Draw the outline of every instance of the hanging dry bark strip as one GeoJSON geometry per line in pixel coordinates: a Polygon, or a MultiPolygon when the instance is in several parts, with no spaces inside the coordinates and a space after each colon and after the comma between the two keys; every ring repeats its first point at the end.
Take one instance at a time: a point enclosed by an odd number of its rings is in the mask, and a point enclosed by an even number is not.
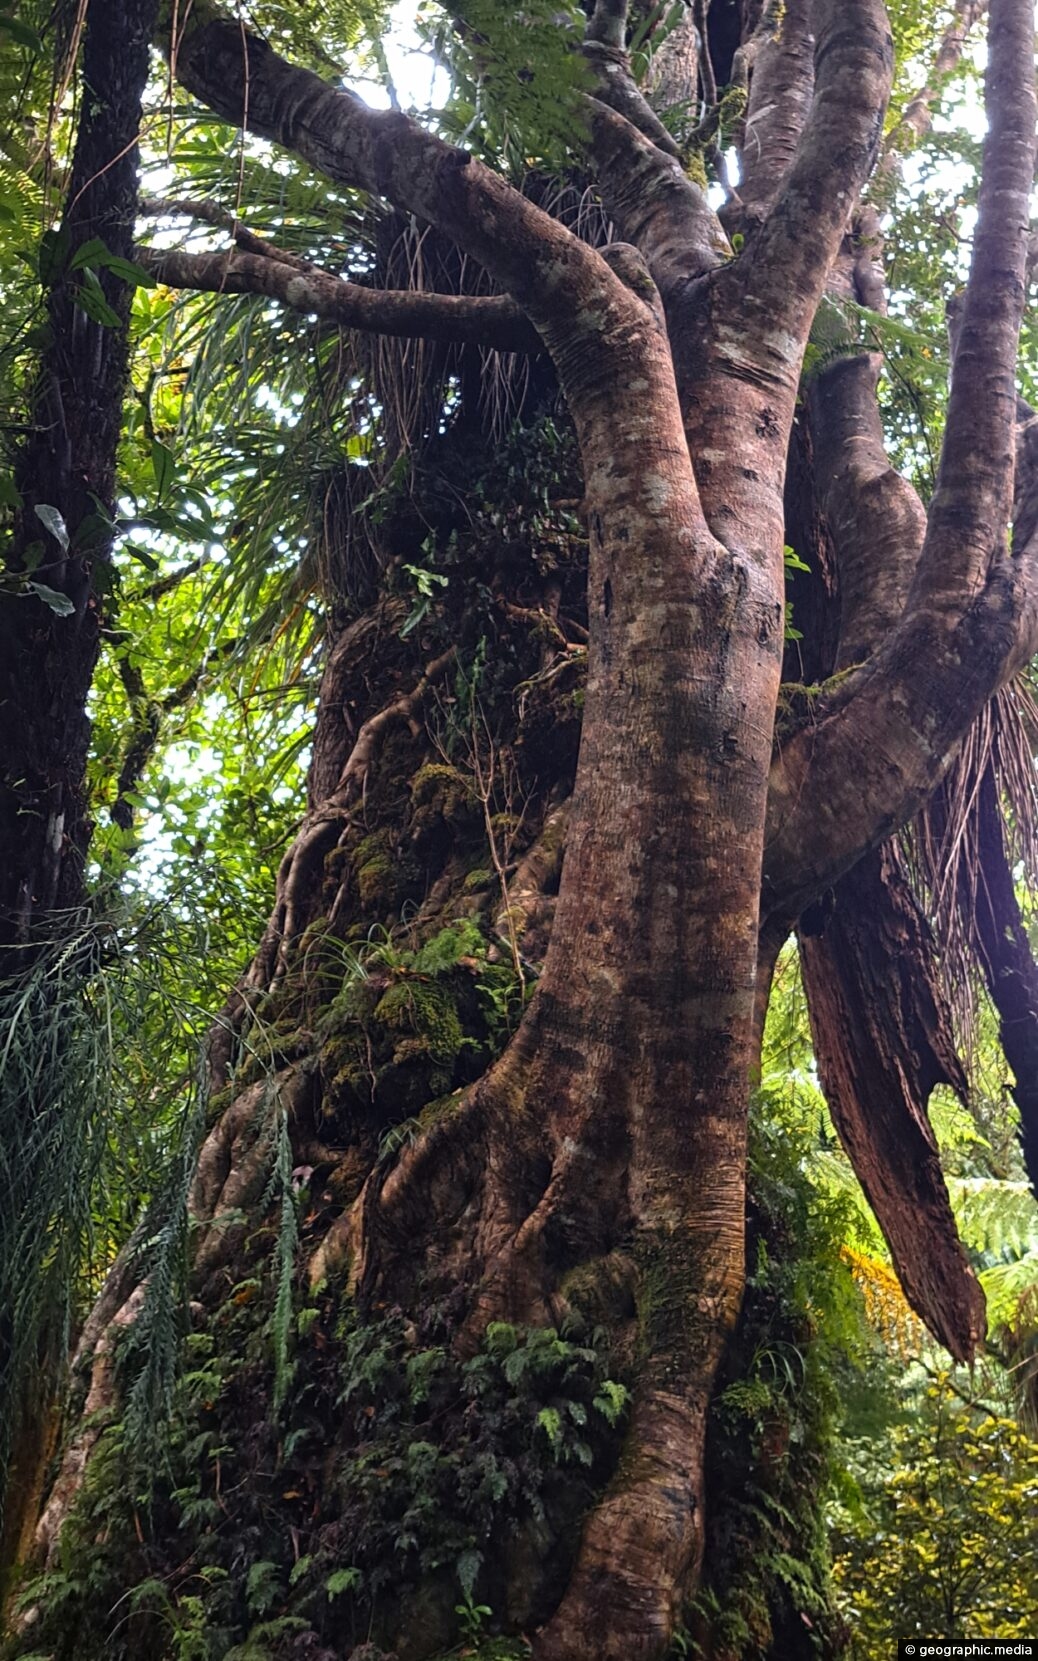
{"type": "Polygon", "coordinates": [[[926,1102],[935,1085],[945,1083],[964,1095],[967,1083],[955,1047],[946,1005],[937,981],[932,939],[893,843],[864,857],[836,886],[834,911],[822,935],[799,935],[814,1046],[822,1082],[836,1128],[883,1231],[908,1301],[938,1338],[959,1361],[971,1358],[985,1327],[984,1299],[959,1241],[933,1132],[926,1116],[926,1102]]]}
{"type": "MultiPolygon", "coordinates": [[[[1020,1113],[1024,1157],[1032,1186],[1038,1194],[1038,971],[1017,897],[1014,873],[1007,852],[1006,835],[993,762],[990,758],[980,780],[975,800],[975,828],[978,856],[975,882],[961,899],[972,906],[972,921],[981,966],[991,998],[999,1014],[999,1039],[1015,1077],[1013,1096],[1020,1113]]],[[[965,870],[960,868],[960,890],[965,884],[965,870]]]]}

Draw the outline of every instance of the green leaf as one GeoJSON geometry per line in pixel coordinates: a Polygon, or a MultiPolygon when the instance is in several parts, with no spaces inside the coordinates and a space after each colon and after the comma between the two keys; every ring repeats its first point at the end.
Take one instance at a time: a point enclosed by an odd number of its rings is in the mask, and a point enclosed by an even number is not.
{"type": "Polygon", "coordinates": [[[37,53],[43,53],[43,44],[38,34],[31,28],[8,11],[0,12],[0,30],[10,35],[13,40],[37,53]]]}
{"type": "Polygon", "coordinates": [[[559,1411],[552,1407],[546,1407],[541,1409],[537,1415],[536,1422],[537,1426],[545,1432],[554,1453],[558,1456],[562,1441],[562,1420],[559,1411]]]}
{"type": "Polygon", "coordinates": [[[334,1571],[327,1579],[325,1583],[325,1589],[329,1598],[335,1598],[347,1592],[358,1589],[363,1579],[361,1572],[358,1568],[351,1566],[334,1571]]]}
{"type": "Polygon", "coordinates": [[[615,1426],[622,1415],[629,1399],[629,1391],[622,1383],[606,1378],[601,1383],[595,1396],[593,1404],[596,1410],[603,1415],[611,1426],[615,1426]]]}
{"type": "Polygon", "coordinates": [[[157,492],[160,499],[166,495],[175,479],[176,473],[176,459],[172,450],[158,440],[153,440],[151,446],[151,461],[157,492]]]}
{"type": "Polygon", "coordinates": [[[104,327],[120,327],[121,320],[106,298],[96,273],[88,268],[83,271],[83,282],[74,292],[75,304],[92,320],[104,327]]]}
{"type": "Polygon", "coordinates": [[[94,237],[80,245],[75,251],[69,261],[69,269],[73,271],[103,264],[109,252],[106,243],[100,238],[94,237]]]}
{"type": "Polygon", "coordinates": [[[464,1597],[471,1603],[473,1599],[476,1580],[483,1561],[483,1554],[471,1548],[459,1554],[456,1565],[458,1580],[464,1597]]]}
{"type": "Polygon", "coordinates": [[[32,582],[28,584],[28,589],[40,599],[56,614],[62,616],[68,616],[73,614],[75,610],[74,602],[66,595],[42,583],[32,582]]]}
{"type": "Polygon", "coordinates": [[[70,540],[66,523],[63,515],[59,509],[51,504],[42,503],[35,505],[34,510],[37,517],[59,544],[64,551],[68,552],[70,540]]]}
{"type": "Polygon", "coordinates": [[[139,265],[111,251],[101,238],[95,237],[80,245],[76,250],[69,263],[69,269],[74,271],[89,268],[101,268],[109,270],[126,282],[139,287],[156,287],[155,279],[139,265]]]}
{"type": "Polygon", "coordinates": [[[786,545],[783,550],[785,570],[795,570],[810,573],[811,567],[798,556],[792,547],[786,545]]]}

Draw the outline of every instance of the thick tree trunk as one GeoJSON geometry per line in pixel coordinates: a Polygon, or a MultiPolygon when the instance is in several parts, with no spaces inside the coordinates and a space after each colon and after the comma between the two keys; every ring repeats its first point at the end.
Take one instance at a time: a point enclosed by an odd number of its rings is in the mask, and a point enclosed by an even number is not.
{"type": "MultiPolygon", "coordinates": [[[[329,652],[305,824],[282,866],[271,927],[212,1044],[214,1082],[229,1092],[201,1152],[193,1194],[196,1294],[210,1339],[229,1308],[248,1307],[254,1213],[269,1205],[277,1105],[298,1171],[326,1175],[328,1210],[308,1240],[313,1296],[352,1300],[368,1335],[396,1322],[396,1371],[408,1379],[435,1310],[447,1369],[479,1360],[495,1332],[560,1323],[582,1296],[605,1309],[633,1391],[623,1452],[603,1462],[581,1538],[539,1543],[536,1593],[513,1597],[516,1625],[534,1622],[537,1661],[653,1661],[663,1653],[703,1561],[707,1410],[743,1295],[747,1116],[773,959],[790,923],[832,882],[879,883],[915,970],[927,955],[922,922],[871,849],[905,820],[936,783],[973,712],[1024,646],[1029,575],[1002,556],[1012,421],[1002,406],[1014,356],[1031,160],[1020,133],[1033,114],[1024,43],[1027,7],[1004,2],[993,43],[994,78],[1010,76],[1012,112],[995,119],[963,349],[967,366],[988,352],[980,436],[965,496],[955,476],[968,421],[961,393],[949,419],[949,458],[930,522],[902,499],[882,584],[893,637],[772,755],[782,661],[787,462],[806,336],[876,152],[891,69],[886,14],[874,0],[818,0],[757,46],[751,110],[764,122],[772,83],[786,100],[767,165],[755,171],[742,247],[734,248],[626,71],[622,5],[596,7],[587,54],[601,76],[589,123],[602,200],[629,243],[596,253],[481,165],[394,112],[376,115],[205,7],[176,20],[175,71],[194,96],[354,188],[380,192],[449,235],[504,287],[549,352],[578,435],[587,517],[587,689],[561,878],[544,969],[514,1037],[483,1077],[468,1076],[415,1013],[432,977],[412,960],[330,987],[320,943],[362,929],[404,858],[432,845],[425,719],[430,699],[464,659],[458,638],[430,633],[420,662],[396,652],[351,744],[337,725],[360,655],[393,609],[354,624],[329,652]],[[411,781],[407,829],[391,833],[368,789],[393,768],[411,781]],[[272,1023],[266,1079],[235,1049],[253,1018],[272,1023]],[[428,1062],[424,1094],[408,1092],[416,1052],[428,1062]],[[407,1032],[386,1061],[386,1031],[407,1032]]],[[[836,1113],[908,1267],[920,1238],[907,1213],[921,1194],[943,1229],[948,1221],[929,1127],[915,1122],[922,1178],[914,1187],[901,1167],[914,1089],[957,1074],[940,1007],[895,984],[858,936],[816,948],[807,974],[836,1113]],[[909,1052],[916,1069],[887,1137],[864,1118],[909,1052]],[[841,1050],[834,1034],[864,987],[874,1025],[841,1050]],[[896,1027],[878,1071],[866,1043],[896,1027]]],[[[825,455],[829,533],[847,572],[841,642],[855,651],[870,632],[854,505],[897,492],[880,447],[870,362],[849,368],[825,455]],[[848,464],[848,444],[870,445],[864,469],[848,464]]],[[[472,814],[493,839],[489,799],[440,757],[439,855],[428,856],[417,931],[444,919],[463,875],[448,814],[472,814]]],[[[972,1286],[952,1249],[932,1284],[919,1269],[916,1299],[962,1354],[970,1353],[980,1321],[972,1286]]],[[[88,1426],[70,1445],[42,1545],[50,1545],[94,1448],[88,1426]]],[[[392,1637],[417,1661],[441,1641],[407,1606],[392,1637]]],[[[569,783],[561,768],[531,791],[546,840],[569,783]]],[[[300,1560],[295,1486],[270,1499],[300,1560]]],[[[516,313],[462,307],[464,332],[481,316],[514,337],[516,313]]],[[[327,1458],[310,1522],[346,1530],[323,1510],[336,1465],[327,1458]]],[[[94,1385],[111,1397],[112,1360],[105,1340],[95,1352],[94,1385]]],[[[115,1323],[132,1323],[138,1307],[122,1287],[115,1323]]],[[[332,1455],[357,1431],[339,1418],[332,1455]]],[[[535,845],[527,869],[558,867],[535,845]]],[[[512,894],[494,903],[508,923],[512,894]]]]}

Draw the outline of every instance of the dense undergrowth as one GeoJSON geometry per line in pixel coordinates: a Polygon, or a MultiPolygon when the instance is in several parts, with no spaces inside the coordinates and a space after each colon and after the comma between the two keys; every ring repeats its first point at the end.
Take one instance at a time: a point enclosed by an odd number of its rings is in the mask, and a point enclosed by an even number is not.
{"type": "MultiPolygon", "coordinates": [[[[53,1563],[20,1591],[23,1628],[5,1657],[119,1661],[273,1661],[281,1657],[395,1653],[404,1661],[463,1649],[487,1657],[525,1654],[524,1635],[547,1616],[562,1587],[584,1509],[622,1454],[623,1419],[634,1358],[610,1359],[609,1337],[575,1307],[565,1332],[492,1325],[476,1354],[460,1355],[452,1343],[461,1304],[439,1303],[410,1320],[395,1308],[360,1311],[340,1288],[295,1289],[283,1406],[275,1408],[279,1220],[274,1207],[236,1259],[235,1279],[210,1315],[195,1308],[171,1418],[146,1468],[114,1408],[53,1563]]],[[[822,1204],[780,1135],[760,1126],[754,1163],[753,1265],[743,1321],[715,1407],[710,1440],[715,1533],[704,1586],[678,1638],[678,1652],[720,1658],[836,1654],[841,1623],[833,1608],[821,1500],[835,1473],[839,1373],[850,1379],[867,1343],[858,1293],[838,1257],[843,1219],[840,1203],[822,1204]]],[[[124,1399],[140,1366],[141,1331],[131,1331],[119,1347],[124,1399]]],[[[304,1238],[318,1195],[302,1187],[294,1200],[304,1238]]]]}

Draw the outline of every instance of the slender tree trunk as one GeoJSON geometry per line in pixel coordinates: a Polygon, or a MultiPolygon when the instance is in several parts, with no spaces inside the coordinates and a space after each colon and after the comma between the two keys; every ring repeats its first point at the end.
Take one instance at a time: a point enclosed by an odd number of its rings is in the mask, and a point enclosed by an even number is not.
{"type": "MultiPolygon", "coordinates": [[[[20,595],[7,590],[0,601],[0,981],[19,976],[30,967],[31,947],[43,934],[65,929],[84,900],[90,824],[85,784],[90,729],[85,707],[99,650],[100,604],[112,550],[116,458],[126,380],[131,286],[100,267],[100,289],[115,318],[106,325],[92,319],[76,300],[83,274],[70,268],[76,250],[96,238],[123,260],[132,257],[138,182],[137,136],[157,7],[156,0],[94,0],[87,10],[82,52],[84,96],[61,226],[50,244],[51,271],[47,279],[48,342],[36,376],[30,435],[15,467],[22,508],[5,564],[11,577],[28,585],[20,595]]],[[[0,1312],[0,1577],[18,1551],[52,1445],[48,1396],[36,1400],[38,1383],[14,1374],[12,1352],[18,1345],[9,1308],[0,1312]],[[4,1500],[6,1450],[15,1426],[20,1438],[9,1492],[4,1500]]],[[[31,1202],[33,1173],[20,1168],[9,1175],[15,1205],[31,1202]]],[[[45,1375],[56,1363],[47,1345],[39,1359],[45,1375]]],[[[0,1146],[0,1169],[8,1163],[0,1146]]]]}

